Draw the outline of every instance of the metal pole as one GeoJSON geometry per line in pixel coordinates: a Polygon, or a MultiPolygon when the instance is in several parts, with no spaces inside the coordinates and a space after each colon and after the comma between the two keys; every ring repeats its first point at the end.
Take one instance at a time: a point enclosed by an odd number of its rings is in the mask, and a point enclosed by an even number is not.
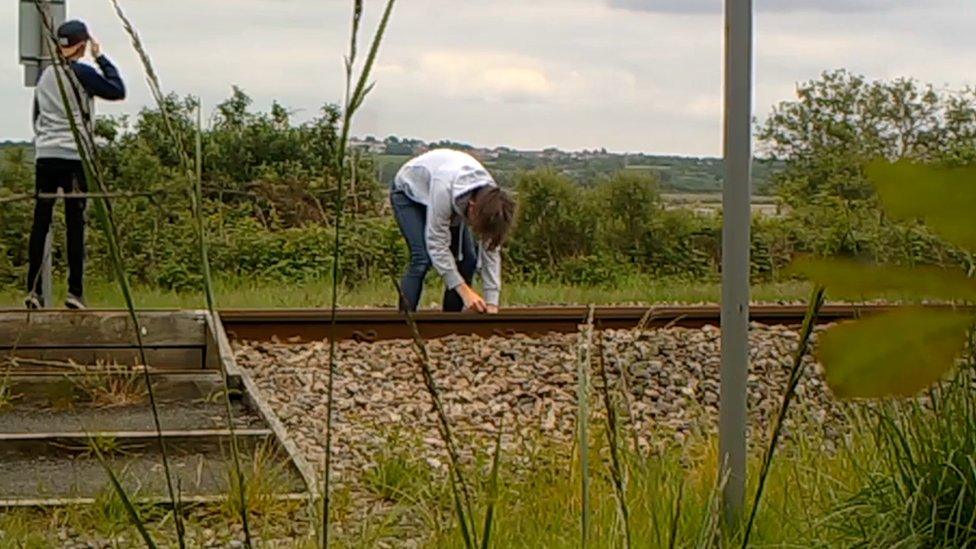
{"type": "MultiPolygon", "coordinates": [[[[52,222],[49,227],[45,240],[42,263],[40,272],[41,282],[41,299],[42,307],[51,309],[54,305],[53,293],[52,256],[52,245],[53,223],[54,218],[53,214],[51,218],[52,222]]],[[[35,86],[43,70],[51,65],[53,60],[49,55],[42,55],[38,63],[37,78],[34,82],[35,86]]],[[[38,34],[38,38],[40,42],[38,51],[43,52],[48,51],[49,46],[46,45],[45,35],[43,27],[38,34]]],[[[48,53],[53,56],[53,51],[48,53]]]]}
{"type": "Polygon", "coordinates": [[[753,59],[752,43],[753,19],[752,0],[725,0],[725,85],[723,220],[722,261],[721,348],[719,450],[720,478],[724,479],[723,506],[727,526],[735,526],[742,511],[745,487],[746,459],[747,383],[749,358],[748,331],[749,315],[750,231],[751,213],[750,209],[752,144],[751,132],[753,59]]]}

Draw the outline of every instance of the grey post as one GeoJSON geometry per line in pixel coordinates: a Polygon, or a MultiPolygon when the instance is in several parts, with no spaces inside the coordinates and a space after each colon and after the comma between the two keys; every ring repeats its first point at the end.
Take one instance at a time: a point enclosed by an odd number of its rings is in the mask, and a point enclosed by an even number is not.
{"type": "Polygon", "coordinates": [[[744,498],[746,465],[747,382],[749,365],[748,329],[749,325],[750,221],[752,142],[751,132],[752,110],[753,46],[752,42],[753,22],[752,0],[725,0],[725,69],[724,82],[725,102],[722,267],[721,344],[719,450],[720,477],[726,481],[723,491],[723,506],[727,525],[735,525],[741,513],[744,498]]]}
{"type": "MultiPolygon", "coordinates": [[[[20,0],[19,7],[19,18],[18,22],[20,63],[24,66],[24,81],[26,86],[31,87],[35,86],[43,69],[51,63],[51,58],[45,47],[43,22],[34,0],[20,0]]],[[[52,262],[51,258],[52,236],[50,230],[45,241],[44,254],[41,269],[41,299],[45,307],[50,307],[53,303],[52,280],[52,262]]],[[[54,26],[60,25],[66,19],[66,0],[49,0],[50,8],[54,26]]]]}

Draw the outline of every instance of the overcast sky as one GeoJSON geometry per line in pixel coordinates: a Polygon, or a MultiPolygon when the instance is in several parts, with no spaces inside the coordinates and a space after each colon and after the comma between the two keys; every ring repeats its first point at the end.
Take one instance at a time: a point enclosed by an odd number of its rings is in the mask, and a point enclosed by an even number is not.
{"type": "MultiPolygon", "coordinates": [[[[399,0],[380,56],[375,89],[356,123],[355,134],[412,136],[430,140],[445,138],[489,146],[588,148],[693,155],[721,154],[722,0],[399,0]]],[[[229,95],[233,84],[244,88],[263,109],[275,98],[305,120],[323,103],[337,101],[342,91],[342,57],[347,43],[350,0],[121,0],[138,27],[167,89],[200,95],[208,108],[229,95]]],[[[823,70],[845,67],[874,79],[910,76],[953,89],[976,84],[976,1],[962,0],[757,0],[757,115],[763,117],[775,103],[792,98],[796,82],[817,77],[823,70]]],[[[100,106],[103,113],[134,113],[151,101],[137,60],[107,0],[68,0],[69,16],[85,19],[126,78],[131,94],[125,104],[100,106]]],[[[29,139],[31,92],[23,87],[17,56],[17,1],[3,0],[0,9],[0,107],[0,139],[29,139]]],[[[373,27],[383,2],[367,0],[367,31],[373,27]]]]}

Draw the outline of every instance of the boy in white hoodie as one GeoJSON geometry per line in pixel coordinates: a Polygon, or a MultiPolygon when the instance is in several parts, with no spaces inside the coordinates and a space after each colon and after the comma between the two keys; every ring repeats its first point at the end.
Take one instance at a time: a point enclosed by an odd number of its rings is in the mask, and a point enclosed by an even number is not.
{"type": "Polygon", "coordinates": [[[465,153],[447,149],[436,149],[410,160],[396,174],[391,191],[391,202],[397,222],[410,250],[410,263],[401,281],[401,309],[415,311],[420,300],[425,276],[432,264],[443,279],[445,287],[443,306],[444,311],[466,311],[497,314],[501,287],[501,265],[500,248],[505,242],[513,226],[516,204],[509,194],[500,189],[489,173],[476,159],[465,153]],[[484,291],[484,298],[471,287],[475,270],[480,270],[484,291]],[[472,234],[478,239],[477,251],[472,234]]]}
{"type": "MultiPolygon", "coordinates": [[[[78,128],[93,128],[94,97],[118,102],[126,97],[125,87],[117,69],[102,52],[99,43],[91,37],[85,24],[76,20],[64,22],[57,30],[58,45],[68,64],[67,71],[55,64],[48,67],[43,71],[35,89],[33,116],[35,135],[36,176],[35,185],[37,194],[56,194],[59,189],[67,194],[87,194],[87,184],[81,158],[68,115],[70,111],[78,128]],[[80,61],[89,48],[98,68],[80,61]],[[70,108],[65,107],[62,85],[70,108]],[[61,71],[60,80],[56,71],[61,71]]],[[[67,308],[84,309],[83,280],[85,245],[85,220],[86,198],[75,197],[64,200],[67,235],[67,252],[69,268],[67,308]]],[[[53,215],[54,199],[38,197],[35,202],[34,219],[29,244],[29,266],[25,304],[31,310],[52,304],[41,304],[41,288],[40,273],[45,243],[53,215]]]]}

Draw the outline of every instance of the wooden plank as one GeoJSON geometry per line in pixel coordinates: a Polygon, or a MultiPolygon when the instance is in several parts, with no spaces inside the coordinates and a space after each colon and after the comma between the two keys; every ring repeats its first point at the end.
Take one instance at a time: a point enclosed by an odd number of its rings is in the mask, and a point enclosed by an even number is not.
{"type": "MultiPolygon", "coordinates": [[[[70,363],[80,366],[129,366],[140,365],[141,361],[139,349],[130,347],[115,349],[69,348],[0,350],[0,370],[12,365],[11,372],[26,371],[71,371],[70,363]],[[15,359],[21,359],[25,361],[12,367],[15,359]]],[[[175,369],[184,370],[201,369],[205,352],[204,346],[184,348],[145,348],[146,359],[150,368],[171,370],[175,369]]]]}
{"type": "MultiPolygon", "coordinates": [[[[0,508],[23,507],[36,507],[82,505],[88,505],[96,503],[96,497],[72,497],[70,498],[0,498],[0,508]]],[[[226,495],[203,496],[199,495],[183,495],[180,500],[185,504],[205,504],[220,503],[226,501],[226,495]]],[[[276,494],[261,496],[269,497],[275,501],[303,501],[310,500],[311,496],[308,492],[276,494]]],[[[170,505],[170,498],[161,496],[151,497],[141,497],[137,495],[133,499],[135,503],[153,505],[170,505]]]]}
{"type": "MultiPolygon", "coordinates": [[[[52,345],[64,347],[95,347],[101,345],[138,345],[128,312],[119,311],[0,311],[0,348],[15,348],[52,345]]],[[[200,312],[192,311],[175,312],[142,312],[138,314],[143,331],[143,345],[148,346],[170,346],[205,345],[206,333],[206,320],[200,312]]]]}
{"type": "MultiPolygon", "coordinates": [[[[46,433],[42,432],[26,433],[0,433],[0,444],[8,442],[47,442],[51,441],[78,440],[86,442],[93,437],[109,438],[116,439],[120,443],[136,441],[154,440],[159,436],[167,439],[222,438],[230,437],[230,432],[226,429],[199,429],[195,430],[164,430],[159,433],[155,431],[117,431],[67,432],[54,432],[46,433]]],[[[234,431],[237,436],[244,437],[268,437],[274,434],[268,429],[249,429],[241,428],[234,431]]]]}
{"type": "MultiPolygon", "coordinates": [[[[90,455],[90,435],[86,432],[63,432],[7,433],[0,436],[0,463],[15,456],[37,457],[47,455],[62,458],[74,455],[90,455]]],[[[222,429],[210,430],[163,430],[164,437],[168,451],[175,457],[189,453],[222,454],[229,449],[229,431],[222,429]]],[[[156,454],[158,450],[155,430],[141,431],[109,431],[91,433],[106,440],[117,434],[123,435],[113,440],[118,450],[130,455],[145,453],[156,454]]],[[[242,455],[261,445],[268,445],[284,459],[288,457],[276,442],[272,431],[264,428],[252,429],[235,429],[242,455]]]]}

